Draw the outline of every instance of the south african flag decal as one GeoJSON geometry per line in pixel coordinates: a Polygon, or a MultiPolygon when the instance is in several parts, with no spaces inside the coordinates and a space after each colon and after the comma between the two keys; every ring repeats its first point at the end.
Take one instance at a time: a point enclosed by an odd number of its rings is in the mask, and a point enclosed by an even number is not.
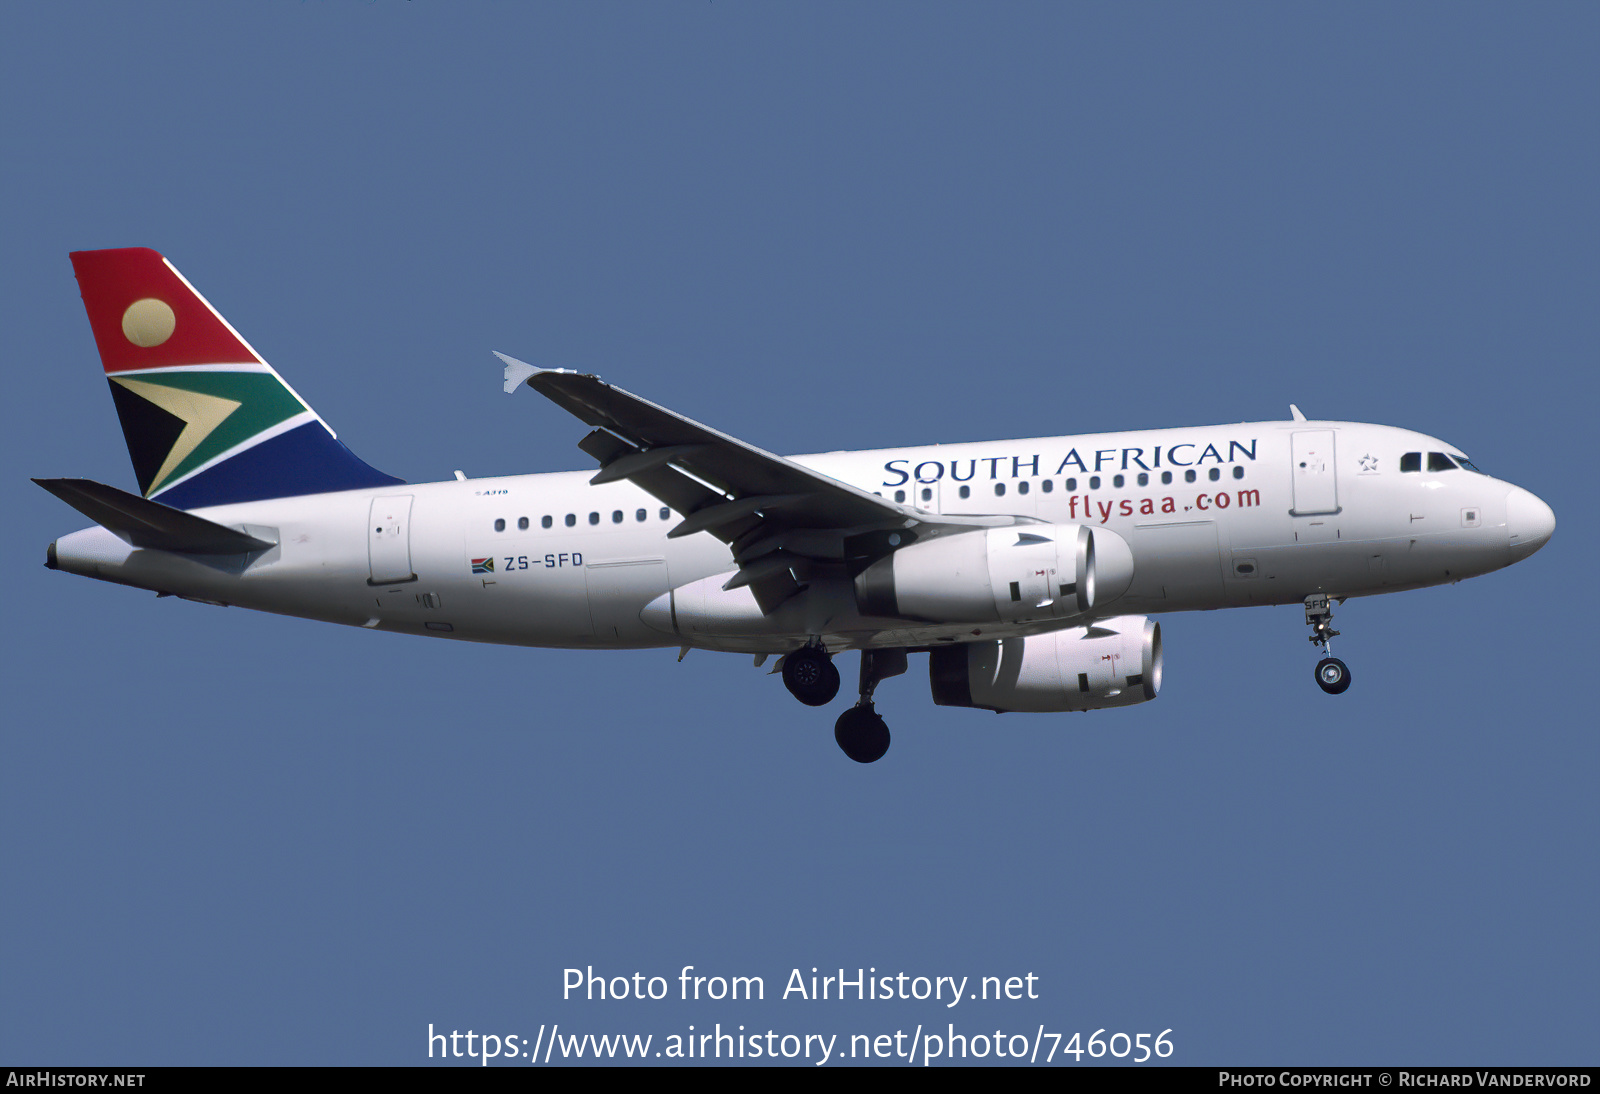
{"type": "Polygon", "coordinates": [[[479,558],[471,560],[472,572],[474,575],[483,574],[489,574],[494,572],[494,560],[492,556],[487,558],[479,558]]]}

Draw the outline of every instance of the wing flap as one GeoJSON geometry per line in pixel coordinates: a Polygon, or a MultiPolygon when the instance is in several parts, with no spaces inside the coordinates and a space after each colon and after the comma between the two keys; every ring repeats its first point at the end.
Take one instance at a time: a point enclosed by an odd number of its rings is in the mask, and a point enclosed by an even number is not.
{"type": "Polygon", "coordinates": [[[725,528],[752,516],[793,506],[798,503],[809,500],[809,495],[754,495],[699,507],[666,534],[668,539],[678,538],[699,532],[725,528]]]}
{"type": "Polygon", "coordinates": [[[676,445],[647,449],[634,449],[605,463],[601,470],[589,480],[591,485],[599,485],[622,480],[662,467],[673,461],[690,455],[703,454],[706,446],[696,445],[676,445]]]}

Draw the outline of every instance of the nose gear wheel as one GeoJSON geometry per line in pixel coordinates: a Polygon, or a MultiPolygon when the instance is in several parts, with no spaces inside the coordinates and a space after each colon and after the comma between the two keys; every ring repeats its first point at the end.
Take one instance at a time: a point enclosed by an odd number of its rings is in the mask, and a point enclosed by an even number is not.
{"type": "Polygon", "coordinates": [[[1349,688],[1351,680],[1350,671],[1343,661],[1336,658],[1329,657],[1321,660],[1316,666],[1315,675],[1318,685],[1328,694],[1340,694],[1349,688]]]}

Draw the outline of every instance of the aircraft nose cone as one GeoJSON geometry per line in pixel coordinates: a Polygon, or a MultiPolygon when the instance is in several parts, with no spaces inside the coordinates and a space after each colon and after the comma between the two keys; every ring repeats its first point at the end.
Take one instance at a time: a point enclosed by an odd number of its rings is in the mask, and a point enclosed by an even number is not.
{"type": "Polygon", "coordinates": [[[1507,497],[1507,528],[1512,561],[1519,561],[1534,553],[1550,539],[1556,523],[1553,511],[1544,501],[1522,487],[1512,486],[1507,497]]]}

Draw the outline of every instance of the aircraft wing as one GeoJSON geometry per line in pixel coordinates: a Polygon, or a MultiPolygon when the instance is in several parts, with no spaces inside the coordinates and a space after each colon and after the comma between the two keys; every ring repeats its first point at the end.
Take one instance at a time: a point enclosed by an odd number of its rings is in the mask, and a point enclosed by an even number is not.
{"type": "Polygon", "coordinates": [[[742,570],[728,585],[752,584],[764,609],[775,602],[792,563],[822,559],[864,564],[893,548],[888,537],[898,532],[906,541],[946,528],[965,528],[1012,522],[1012,518],[945,518],[885,499],[737,439],[586,374],[564,369],[540,369],[496,352],[505,365],[507,393],[525,383],[595,429],[578,444],[602,465],[591,481],[595,485],[628,479],[684,516],[668,534],[670,538],[704,531],[729,544],[742,570]]]}

